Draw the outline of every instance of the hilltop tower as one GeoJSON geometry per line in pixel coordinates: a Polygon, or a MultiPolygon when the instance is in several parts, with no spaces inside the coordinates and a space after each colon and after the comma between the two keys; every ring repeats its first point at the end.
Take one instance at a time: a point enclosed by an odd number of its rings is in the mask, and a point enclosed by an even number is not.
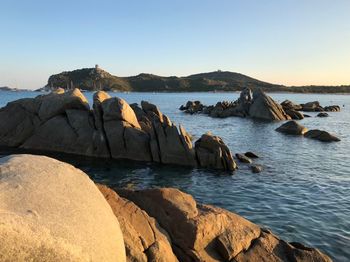
{"type": "Polygon", "coordinates": [[[100,69],[98,63],[97,65],[96,63],[95,68],[96,71],[100,69]]]}

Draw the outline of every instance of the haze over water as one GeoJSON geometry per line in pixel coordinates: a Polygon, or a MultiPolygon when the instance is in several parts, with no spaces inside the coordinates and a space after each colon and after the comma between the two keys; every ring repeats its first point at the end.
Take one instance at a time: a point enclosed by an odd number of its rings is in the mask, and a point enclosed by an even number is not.
{"type": "MultiPolygon", "coordinates": [[[[198,201],[223,207],[241,215],[262,226],[267,227],[287,241],[295,241],[319,248],[337,261],[346,261],[350,256],[350,132],[350,95],[291,94],[269,94],[279,102],[288,99],[297,103],[319,100],[322,105],[341,105],[341,112],[330,112],[330,117],[326,118],[310,117],[299,122],[310,129],[317,128],[337,134],[343,141],[336,143],[325,143],[301,137],[287,136],[274,131],[282,122],[270,123],[235,117],[215,119],[202,115],[186,115],[177,109],[188,100],[198,100],[207,105],[224,100],[235,100],[239,93],[110,93],[111,95],[123,98],[129,103],[145,100],[156,104],[164,114],[168,115],[173,122],[184,125],[187,131],[193,135],[195,140],[202,134],[209,131],[222,137],[233,153],[255,152],[261,157],[254,162],[263,165],[264,171],[259,174],[253,174],[247,165],[239,164],[239,168],[232,176],[220,171],[192,169],[127,162],[118,162],[112,165],[73,162],[73,164],[87,172],[94,180],[115,187],[147,188],[152,187],[176,187],[194,196],[198,201]]],[[[32,92],[0,92],[0,107],[4,106],[7,102],[24,97],[33,97],[39,94],[32,92]]],[[[84,93],[91,102],[93,93],[84,93]]],[[[307,113],[315,117],[317,113],[307,113]]]]}

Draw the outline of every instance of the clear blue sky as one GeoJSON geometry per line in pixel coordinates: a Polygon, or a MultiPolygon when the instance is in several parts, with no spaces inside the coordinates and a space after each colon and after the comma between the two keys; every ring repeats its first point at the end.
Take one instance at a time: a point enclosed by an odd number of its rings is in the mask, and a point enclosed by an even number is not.
{"type": "Polygon", "coordinates": [[[121,76],[135,75],[142,72],[164,75],[176,75],[180,76],[220,69],[238,72],[266,81],[290,85],[313,84],[350,84],[350,0],[185,0],[160,0],[94,1],[0,0],[0,86],[8,85],[12,87],[27,88],[37,88],[45,85],[50,74],[85,67],[92,67],[96,64],[116,75],[121,76]]]}

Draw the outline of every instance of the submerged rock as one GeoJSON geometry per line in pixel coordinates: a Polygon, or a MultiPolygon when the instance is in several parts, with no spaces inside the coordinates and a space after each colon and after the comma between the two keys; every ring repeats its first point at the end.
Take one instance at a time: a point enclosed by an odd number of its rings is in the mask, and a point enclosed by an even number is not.
{"type": "Polygon", "coordinates": [[[315,139],[324,142],[336,142],[341,141],[339,138],[327,132],[322,130],[314,129],[315,130],[310,130],[304,134],[305,137],[315,139]]]}
{"type": "Polygon", "coordinates": [[[317,116],[318,117],[328,117],[329,115],[325,112],[320,112],[322,113],[318,113],[317,116]]]}
{"type": "Polygon", "coordinates": [[[296,135],[302,135],[306,133],[308,129],[300,124],[293,120],[292,120],[285,123],[276,129],[276,131],[287,134],[296,135]]]}
{"type": "Polygon", "coordinates": [[[262,172],[263,169],[262,166],[258,165],[251,165],[251,169],[253,173],[258,173],[262,172]]]}
{"type": "Polygon", "coordinates": [[[122,261],[126,261],[123,238],[117,218],[100,192],[86,174],[70,165],[44,156],[22,155],[15,155],[0,158],[0,261],[122,261]]]}
{"type": "Polygon", "coordinates": [[[252,163],[252,160],[248,157],[242,154],[236,153],[235,155],[238,160],[243,163],[252,163]]]}
{"type": "Polygon", "coordinates": [[[259,157],[256,153],[248,151],[248,153],[247,151],[244,155],[250,158],[259,158],[259,157]]]}
{"type": "Polygon", "coordinates": [[[331,105],[333,106],[328,106],[324,107],[324,111],[329,112],[339,112],[340,110],[340,106],[336,105],[331,105]]]}

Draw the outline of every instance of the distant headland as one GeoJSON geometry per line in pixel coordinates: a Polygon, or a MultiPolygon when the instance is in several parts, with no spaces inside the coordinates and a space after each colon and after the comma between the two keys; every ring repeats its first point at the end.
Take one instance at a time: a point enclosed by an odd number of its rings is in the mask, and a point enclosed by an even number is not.
{"type": "Polygon", "coordinates": [[[45,90],[50,91],[60,88],[68,89],[79,88],[83,90],[92,91],[102,90],[107,91],[154,92],[213,92],[240,91],[246,88],[256,89],[259,88],[267,92],[283,92],[306,93],[350,93],[350,85],[332,86],[288,86],[264,82],[239,73],[219,70],[214,72],[202,73],[181,77],[174,76],[166,77],[150,74],[142,73],[136,76],[120,77],[113,75],[97,66],[90,68],[86,68],[63,72],[58,74],[51,75],[46,86],[37,91],[45,90]]]}

